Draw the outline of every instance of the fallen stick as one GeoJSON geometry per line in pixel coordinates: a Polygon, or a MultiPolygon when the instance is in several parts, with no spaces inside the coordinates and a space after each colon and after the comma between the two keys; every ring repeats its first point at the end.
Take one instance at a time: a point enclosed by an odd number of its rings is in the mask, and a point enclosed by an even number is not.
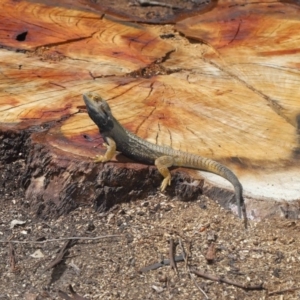
{"type": "Polygon", "coordinates": [[[191,269],[191,273],[195,274],[196,275],[210,280],[228,284],[247,290],[264,290],[263,284],[258,285],[250,286],[235,282],[222,276],[218,276],[211,274],[203,272],[205,271],[200,271],[193,269],[191,269]]]}
{"type": "MultiPolygon", "coordinates": [[[[161,262],[155,263],[148,266],[144,267],[139,270],[140,273],[144,273],[150,271],[150,270],[154,270],[165,266],[170,265],[170,260],[168,259],[163,259],[161,262]]],[[[184,261],[183,255],[178,255],[180,256],[175,256],[174,261],[177,262],[184,261]]]]}
{"type": "Polygon", "coordinates": [[[70,240],[95,240],[107,238],[116,237],[121,237],[121,235],[106,235],[106,236],[88,237],[67,237],[55,239],[50,239],[42,241],[27,241],[9,240],[0,240],[0,243],[24,243],[37,244],[41,244],[49,242],[59,241],[70,240]]]}
{"type": "Polygon", "coordinates": [[[288,292],[292,292],[296,290],[299,290],[300,288],[300,287],[295,287],[293,288],[289,288],[275,291],[271,292],[268,293],[268,296],[276,295],[288,292]]]}
{"type": "Polygon", "coordinates": [[[54,260],[45,268],[45,271],[50,269],[54,267],[60,263],[63,259],[67,252],[72,242],[72,240],[69,240],[65,242],[65,243],[54,260]]]}
{"type": "Polygon", "coordinates": [[[176,245],[175,246],[174,241],[171,237],[169,244],[170,242],[169,247],[169,254],[170,266],[175,272],[178,276],[178,271],[176,263],[174,257],[176,245]]]}

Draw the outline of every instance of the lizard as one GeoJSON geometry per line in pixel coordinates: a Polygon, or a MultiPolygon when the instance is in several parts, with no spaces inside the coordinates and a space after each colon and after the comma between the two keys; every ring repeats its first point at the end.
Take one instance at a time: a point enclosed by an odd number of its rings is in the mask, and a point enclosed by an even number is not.
{"type": "Polygon", "coordinates": [[[98,127],[100,134],[103,138],[105,143],[106,151],[104,155],[97,155],[94,160],[96,162],[106,162],[112,159],[117,151],[136,161],[156,166],[163,178],[160,188],[163,193],[167,186],[171,184],[171,174],[169,170],[170,167],[181,167],[206,171],[219,175],[226,179],[232,184],[234,188],[239,217],[241,218],[241,211],[243,208],[244,217],[246,219],[243,195],[243,187],[235,174],[227,167],[213,160],[194,154],[174,149],[168,146],[158,145],[145,140],[132,133],[122,126],[118,120],[112,114],[109,104],[98,94],[94,92],[83,93],[83,97],[86,107],[89,116],[98,127]]]}

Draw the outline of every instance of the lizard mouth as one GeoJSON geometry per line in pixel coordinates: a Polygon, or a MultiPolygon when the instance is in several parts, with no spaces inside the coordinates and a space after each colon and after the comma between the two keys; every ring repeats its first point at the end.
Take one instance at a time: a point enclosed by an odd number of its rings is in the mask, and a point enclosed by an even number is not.
{"type": "Polygon", "coordinates": [[[88,93],[83,94],[83,98],[86,105],[86,108],[89,115],[94,121],[97,124],[104,126],[108,124],[110,117],[106,109],[105,110],[105,105],[101,97],[90,92],[88,93]]]}

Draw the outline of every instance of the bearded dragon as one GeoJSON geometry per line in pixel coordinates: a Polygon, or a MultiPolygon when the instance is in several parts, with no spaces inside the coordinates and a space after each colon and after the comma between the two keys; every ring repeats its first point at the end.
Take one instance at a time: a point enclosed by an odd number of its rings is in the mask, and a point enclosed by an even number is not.
{"type": "Polygon", "coordinates": [[[89,116],[99,128],[99,131],[105,142],[104,146],[107,148],[105,155],[97,155],[94,162],[106,162],[112,159],[117,151],[134,160],[148,164],[154,164],[163,177],[161,185],[161,191],[165,190],[167,186],[171,184],[171,176],[169,168],[173,166],[178,167],[182,167],[207,171],[221,176],[231,182],[234,188],[239,217],[241,217],[241,208],[244,211],[243,189],[241,184],[235,174],[225,166],[213,160],[193,154],[176,150],[170,147],[154,144],[140,138],[123,127],[113,115],[107,102],[96,93],[92,92],[83,93],[83,97],[89,116]]]}

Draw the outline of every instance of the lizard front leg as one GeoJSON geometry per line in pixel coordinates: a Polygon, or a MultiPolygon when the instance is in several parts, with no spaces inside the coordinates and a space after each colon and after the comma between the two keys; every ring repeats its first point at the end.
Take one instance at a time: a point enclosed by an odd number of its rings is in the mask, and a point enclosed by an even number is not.
{"type": "Polygon", "coordinates": [[[160,173],[162,174],[164,178],[161,184],[161,188],[160,186],[162,192],[166,189],[167,185],[170,185],[171,183],[171,176],[170,172],[168,168],[172,166],[174,162],[174,158],[171,156],[161,156],[155,160],[155,165],[160,173]]]}
{"type": "Polygon", "coordinates": [[[108,137],[106,138],[107,142],[102,145],[105,146],[107,150],[103,156],[102,155],[98,155],[94,158],[94,162],[106,162],[112,159],[116,152],[116,144],[114,140],[108,137]]]}

